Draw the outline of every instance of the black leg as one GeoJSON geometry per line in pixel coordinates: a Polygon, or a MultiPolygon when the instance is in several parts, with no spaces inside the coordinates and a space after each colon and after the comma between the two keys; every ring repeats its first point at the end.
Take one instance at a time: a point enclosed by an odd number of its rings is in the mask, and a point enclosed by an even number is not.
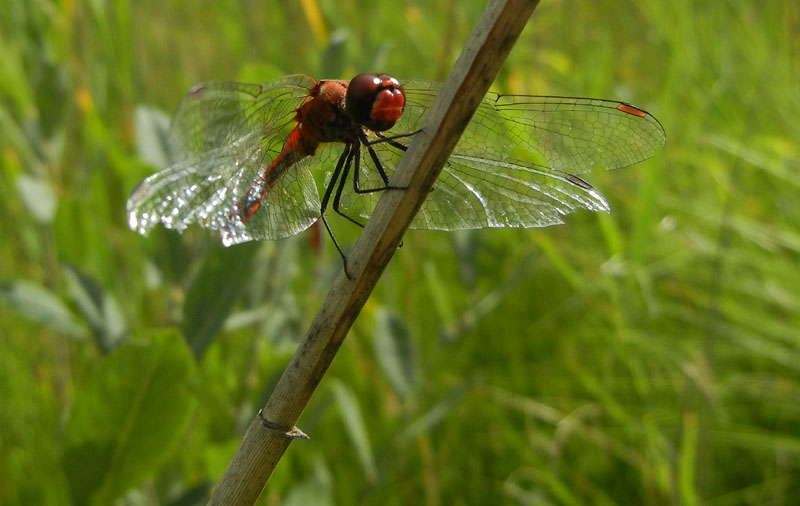
{"type": "Polygon", "coordinates": [[[385,136],[379,132],[375,132],[375,135],[379,138],[373,141],[368,141],[367,144],[370,145],[381,143],[388,143],[393,146],[404,151],[408,149],[407,145],[397,142],[396,143],[396,139],[408,137],[415,135],[423,130],[419,129],[413,132],[400,134],[389,136],[385,136]]]}
{"type": "MultiPolygon", "coordinates": [[[[333,189],[337,182],[340,178],[340,174],[346,163],[348,166],[353,155],[353,146],[350,144],[345,144],[345,148],[342,153],[339,159],[323,196],[320,208],[320,217],[326,229],[343,261],[344,269],[346,276],[350,279],[354,279],[348,269],[347,258],[335,237],[329,225],[325,216],[325,211],[333,189]]],[[[338,194],[335,198],[335,207],[337,207],[338,202],[338,194]]],[[[342,183],[345,178],[341,177],[342,183]]],[[[341,184],[338,185],[341,189],[341,184]]]]}
{"type": "MultiPolygon", "coordinates": [[[[376,141],[368,141],[366,134],[362,131],[359,135],[359,140],[367,149],[371,159],[384,183],[384,185],[380,187],[365,189],[360,188],[359,183],[360,171],[356,171],[353,178],[354,186],[354,191],[359,194],[364,194],[395,189],[404,190],[406,187],[393,186],[389,184],[389,179],[377,154],[372,146],[377,143],[382,142],[387,142],[391,145],[405,151],[407,147],[400,143],[392,141],[394,138],[382,137],[376,141]]],[[[403,134],[398,137],[404,137],[413,134],[403,134]]]]}
{"type": "Polygon", "coordinates": [[[358,186],[356,181],[354,179],[354,184],[356,184],[355,189],[356,193],[370,193],[376,191],[382,191],[390,188],[389,181],[388,177],[383,168],[382,164],[375,151],[371,144],[365,144],[369,154],[384,183],[384,186],[378,188],[361,190],[358,186]]]}
{"type": "Polygon", "coordinates": [[[399,150],[405,151],[409,148],[395,139],[412,136],[421,130],[410,133],[387,137],[377,132],[379,139],[370,142],[362,130],[359,134],[359,143],[345,144],[345,148],[340,156],[336,166],[322,198],[320,208],[320,217],[327,231],[342,259],[345,273],[349,279],[353,279],[348,268],[347,258],[335,237],[325,215],[329,201],[335,186],[336,190],[333,202],[333,208],[335,212],[351,222],[363,228],[364,224],[344,213],[340,208],[340,202],[346,180],[354,159],[355,163],[353,178],[354,190],[357,194],[363,194],[394,189],[406,189],[406,187],[391,186],[387,175],[377,154],[372,146],[378,143],[386,143],[399,150]],[[367,189],[359,189],[361,144],[364,144],[384,183],[382,187],[367,189]]]}
{"type": "Polygon", "coordinates": [[[340,200],[347,177],[354,160],[355,160],[354,174],[358,174],[360,170],[360,147],[358,144],[354,144],[346,162],[340,178],[337,187],[333,202],[333,208],[335,212],[346,219],[364,229],[364,224],[346,214],[340,210],[340,200]]]}
{"type": "Polygon", "coordinates": [[[345,148],[340,156],[330,180],[327,186],[321,202],[320,213],[323,216],[332,193],[343,167],[350,157],[353,146],[350,144],[345,144],[345,148]]]}

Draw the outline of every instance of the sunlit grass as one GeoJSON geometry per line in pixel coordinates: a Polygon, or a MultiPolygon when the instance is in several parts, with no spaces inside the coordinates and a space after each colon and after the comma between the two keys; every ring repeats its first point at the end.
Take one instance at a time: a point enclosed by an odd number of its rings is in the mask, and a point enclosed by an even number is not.
{"type": "MultiPolygon", "coordinates": [[[[664,152],[639,165],[590,177],[612,206],[611,215],[571,214],[564,226],[533,230],[491,230],[456,234],[410,231],[356,324],[299,426],[313,439],[291,446],[260,503],[308,504],[309,497],[338,504],[795,504],[800,474],[800,349],[799,230],[798,9],[796,2],[581,2],[543,1],[494,86],[498,91],[595,96],[635,102],[660,118],[669,136],[664,152]]],[[[222,249],[205,230],[179,236],[160,229],[145,239],[128,230],[124,202],[137,181],[156,170],[137,153],[136,109],[143,105],[172,113],[186,89],[197,81],[219,79],[264,80],[299,71],[317,77],[348,78],[358,72],[379,70],[403,77],[443,79],[484,6],[481,2],[203,2],[10,2],[0,17],[0,284],[0,504],[66,504],[80,497],[75,455],[104,482],[102,492],[138,504],[201,504],[227,463],[246,424],[262,404],[342,264],[324,233],[318,250],[311,231],[246,252],[222,249]],[[168,363],[177,356],[167,328],[186,328],[185,312],[221,309],[220,293],[232,297],[232,314],[196,360],[196,374],[163,389],[145,387],[146,372],[109,379],[109,359],[148,350],[168,363]],[[134,413],[135,399],[103,400],[103,387],[109,392],[170,393],[175,408],[164,419],[180,419],[182,406],[197,405],[174,445],[138,445],[152,469],[113,474],[131,459],[126,440],[90,429],[92,421],[109,419],[108,405],[134,413]],[[196,278],[218,287],[238,278],[235,290],[190,291],[196,278]],[[116,467],[92,458],[116,447],[116,467]],[[120,349],[109,337],[121,327],[126,340],[120,349]],[[29,298],[14,290],[36,286],[29,298]]],[[[350,246],[359,230],[337,221],[337,236],[350,246]]]]}

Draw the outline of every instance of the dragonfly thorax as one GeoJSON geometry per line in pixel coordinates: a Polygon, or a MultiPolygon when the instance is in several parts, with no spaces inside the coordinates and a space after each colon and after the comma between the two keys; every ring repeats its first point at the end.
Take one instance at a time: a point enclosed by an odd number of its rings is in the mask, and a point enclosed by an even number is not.
{"type": "Polygon", "coordinates": [[[360,125],[354,122],[345,110],[344,101],[347,88],[347,81],[323,80],[317,84],[307,100],[298,109],[296,114],[297,126],[305,145],[306,154],[313,154],[317,144],[321,142],[338,142],[351,143],[358,142],[358,135],[361,129],[360,125]]]}

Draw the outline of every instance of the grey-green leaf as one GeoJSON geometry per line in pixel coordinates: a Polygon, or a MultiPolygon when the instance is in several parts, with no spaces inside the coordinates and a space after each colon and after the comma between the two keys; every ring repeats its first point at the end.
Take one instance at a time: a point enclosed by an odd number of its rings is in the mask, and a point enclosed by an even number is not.
{"type": "Polygon", "coordinates": [[[397,394],[404,397],[411,394],[415,386],[417,362],[416,350],[408,328],[404,321],[395,313],[385,308],[380,308],[376,314],[376,322],[374,334],[374,349],[377,360],[388,380],[397,394]]]}
{"type": "Polygon", "coordinates": [[[377,477],[377,470],[362,413],[357,399],[350,389],[342,382],[335,379],[332,383],[332,389],[339,411],[348,434],[355,448],[360,463],[367,477],[371,481],[377,477]]]}
{"type": "Polygon", "coordinates": [[[156,167],[165,167],[169,165],[171,155],[169,145],[169,117],[160,110],[145,106],[138,106],[135,111],[136,145],[139,156],[148,163],[156,167]]]}
{"type": "Polygon", "coordinates": [[[47,326],[72,337],[85,337],[87,333],[86,328],[79,324],[74,315],[56,294],[37,284],[26,280],[19,280],[13,282],[0,284],[0,294],[7,304],[28,320],[47,326]]]}
{"type": "Polygon", "coordinates": [[[48,224],[52,223],[57,206],[57,199],[50,186],[44,179],[35,177],[28,175],[21,175],[17,180],[17,191],[22,202],[34,218],[41,223],[48,224]]]}
{"type": "Polygon", "coordinates": [[[219,332],[230,314],[234,304],[245,287],[251,276],[250,265],[253,257],[259,246],[256,242],[251,242],[228,248],[215,244],[212,248],[203,267],[193,282],[187,294],[183,309],[184,318],[181,329],[195,356],[200,357],[219,332]]]}
{"type": "Polygon", "coordinates": [[[121,345],[127,334],[127,325],[125,319],[113,295],[102,287],[99,282],[87,274],[82,272],[73,266],[67,265],[64,271],[67,284],[72,294],[75,303],[86,319],[97,337],[99,345],[105,352],[109,352],[121,345]]]}

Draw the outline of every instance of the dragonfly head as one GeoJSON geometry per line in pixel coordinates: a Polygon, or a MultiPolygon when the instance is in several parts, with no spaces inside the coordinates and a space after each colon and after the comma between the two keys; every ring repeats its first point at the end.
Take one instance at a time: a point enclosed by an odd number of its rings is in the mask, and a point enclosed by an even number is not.
{"type": "Polygon", "coordinates": [[[351,119],[373,131],[384,131],[390,129],[402,115],[405,103],[405,97],[403,87],[396,78],[386,74],[360,74],[352,79],[349,83],[345,98],[345,108],[351,119]]]}

